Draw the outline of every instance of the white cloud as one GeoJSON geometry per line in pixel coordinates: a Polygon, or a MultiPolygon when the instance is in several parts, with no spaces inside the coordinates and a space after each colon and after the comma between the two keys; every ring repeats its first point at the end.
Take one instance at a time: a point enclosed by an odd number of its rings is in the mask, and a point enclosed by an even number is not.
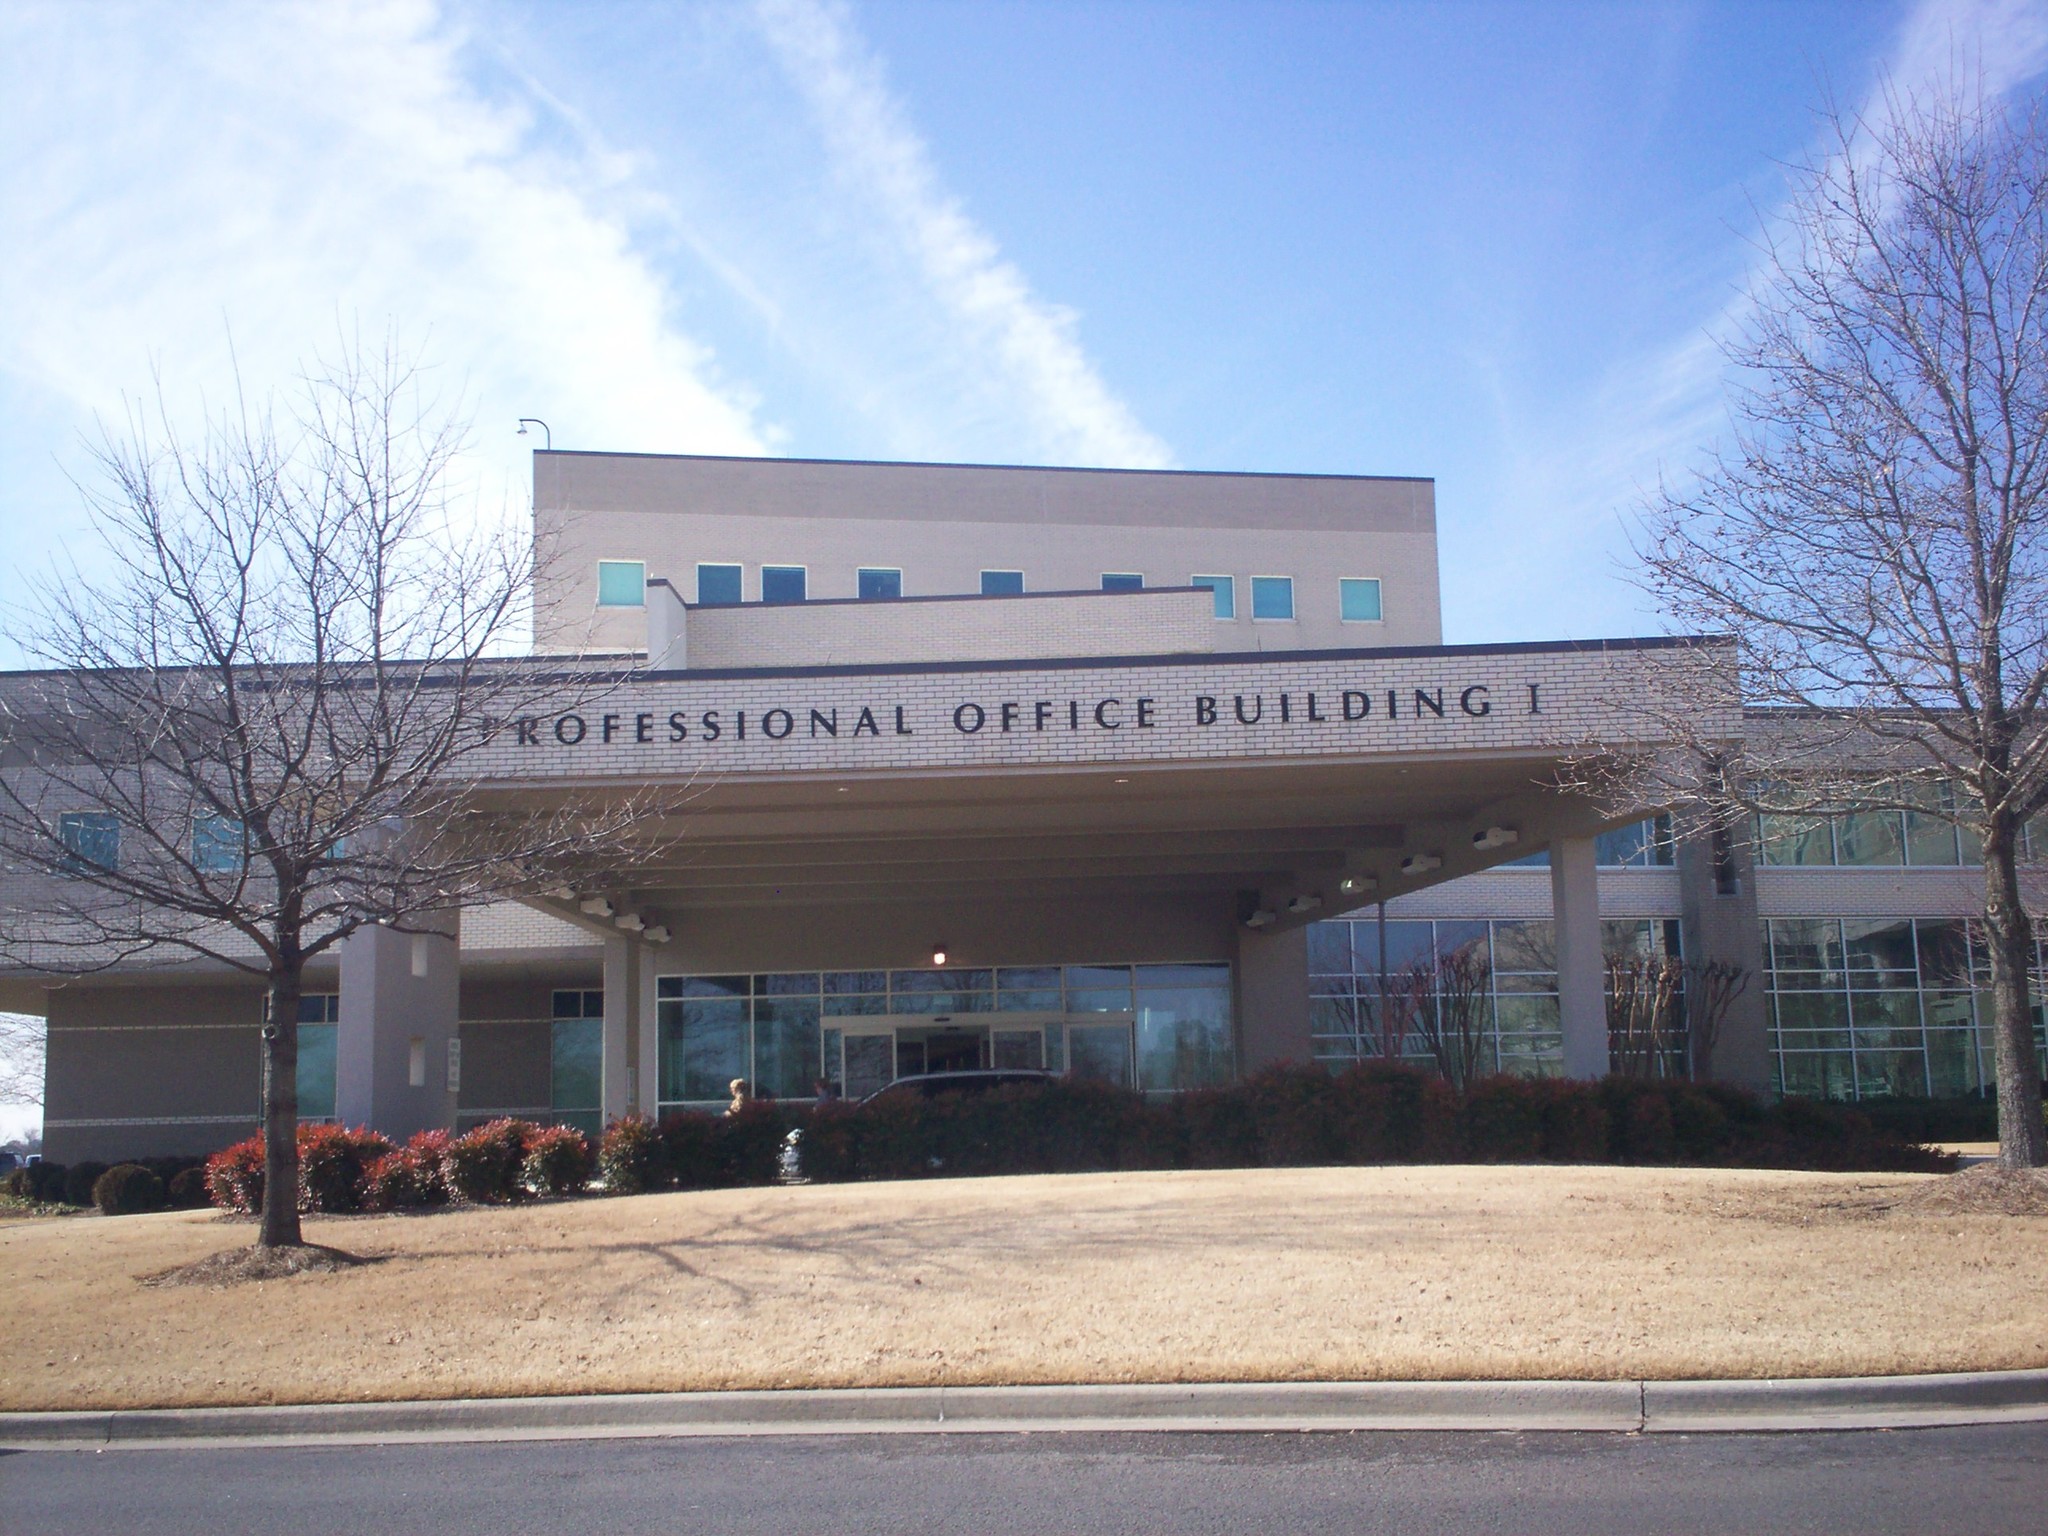
{"type": "Polygon", "coordinates": [[[884,233],[946,320],[956,367],[1003,387],[1047,455],[1066,462],[1163,468],[1173,455],[1106,386],[1077,341],[1075,314],[1036,295],[1026,278],[942,185],[926,148],[888,87],[881,65],[858,35],[846,7],[831,0],[757,0],[756,13],[767,38],[818,125],[836,178],[884,233]]]}
{"type": "Polygon", "coordinates": [[[559,446],[755,454],[776,440],[751,398],[679,324],[664,276],[637,252],[620,203],[621,161],[519,80],[491,78],[488,58],[429,0],[385,0],[365,5],[13,6],[0,13],[0,229],[0,366],[16,396],[108,413],[159,364],[172,391],[226,394],[229,331],[246,377],[261,386],[288,378],[296,361],[334,343],[338,325],[380,335],[391,324],[467,396],[476,421],[477,469],[496,494],[517,501],[525,460],[510,432],[517,415],[547,417],[559,446]]]}

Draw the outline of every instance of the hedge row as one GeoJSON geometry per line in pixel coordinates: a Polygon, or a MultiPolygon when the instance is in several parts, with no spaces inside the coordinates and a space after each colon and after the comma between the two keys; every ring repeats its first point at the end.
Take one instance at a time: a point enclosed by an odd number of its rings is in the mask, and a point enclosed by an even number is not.
{"type": "MultiPolygon", "coordinates": [[[[98,1185],[114,1169],[104,1162],[88,1161],[67,1165],[43,1161],[12,1169],[0,1179],[0,1193],[11,1199],[38,1204],[102,1205],[96,1196],[98,1185]]],[[[137,1183],[125,1200],[141,1199],[149,1202],[131,1207],[136,1210],[195,1208],[207,1204],[203,1159],[192,1157],[137,1158],[113,1168],[141,1168],[156,1180],[156,1194],[151,1202],[146,1184],[137,1183]]],[[[122,1184],[133,1183],[131,1176],[124,1174],[122,1184]]]]}
{"type": "Polygon", "coordinates": [[[774,1183],[787,1132],[801,1130],[801,1172],[816,1182],[1038,1172],[1475,1161],[1747,1166],[1828,1170],[1945,1171],[1956,1161],[1887,1132],[1849,1106],[1793,1099],[1771,1104],[1731,1087],[1612,1079],[1594,1083],[1501,1076],[1477,1082],[1462,1100],[1435,1076],[1396,1065],[1365,1064],[1334,1075],[1313,1067],[1276,1067],[1242,1084],[1154,1101],[1102,1084],[1069,1079],[953,1096],[891,1095],[865,1105],[754,1104],[736,1115],[687,1114],[614,1122],[598,1156],[605,1186],[615,1192],[774,1183]]]}
{"type": "MultiPolygon", "coordinates": [[[[480,1204],[507,1203],[538,1194],[565,1195],[583,1192],[595,1161],[588,1141],[574,1129],[499,1118],[458,1136],[444,1131],[421,1132],[401,1147],[373,1130],[327,1125],[302,1125],[298,1131],[300,1211],[334,1214],[430,1207],[453,1202],[480,1204]]],[[[218,1208],[247,1214],[261,1210],[264,1196],[264,1145],[259,1135],[215,1154],[206,1165],[207,1194],[218,1208]]]]}

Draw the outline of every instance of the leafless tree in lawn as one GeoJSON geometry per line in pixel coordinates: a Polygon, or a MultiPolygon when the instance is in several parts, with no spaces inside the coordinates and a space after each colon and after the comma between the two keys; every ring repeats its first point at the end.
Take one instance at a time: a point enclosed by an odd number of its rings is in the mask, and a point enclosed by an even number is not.
{"type": "Polygon", "coordinates": [[[1469,946],[1439,956],[1432,962],[1417,962],[1407,986],[1420,995],[1412,1024],[1441,1075],[1457,1093],[1464,1094],[1486,1066],[1488,1013],[1491,1005],[1491,967],[1481,946],[1469,946]]]}
{"type": "MultiPolygon", "coordinates": [[[[1853,804],[1950,817],[1981,838],[2003,1161],[2013,1167],[2044,1163],[2041,1087],[2028,992],[2034,930],[2020,884],[2022,827],[2048,804],[2048,546],[2048,149],[2038,108],[2004,106],[1962,87],[1924,98],[1892,90],[1876,116],[1829,112],[1827,154],[1799,170],[1792,218],[1768,237],[1746,328],[1732,348],[1734,429],[1692,488],[1667,492],[1649,509],[1638,545],[1646,584],[1684,624],[1736,635],[1748,697],[1786,713],[1751,734],[1735,803],[1795,809],[1853,804]]],[[[1714,773],[1713,744],[1698,744],[1714,773]]]]}
{"type": "Polygon", "coordinates": [[[0,1107],[39,1108],[44,1101],[46,1034],[43,1020],[23,1015],[0,1012],[0,1107]]]}
{"type": "Polygon", "coordinates": [[[387,347],[379,354],[353,348],[310,374],[284,427],[248,406],[211,421],[197,443],[181,440],[162,405],[99,449],[96,486],[85,492],[106,560],[42,586],[12,631],[40,668],[0,683],[0,891],[14,910],[0,916],[6,958],[50,972],[80,973],[137,960],[206,960],[261,978],[266,988],[263,1245],[297,1245],[297,1023],[304,966],[369,923],[429,932],[466,904],[621,863],[638,804],[524,804],[479,780],[479,755],[514,719],[585,703],[618,678],[512,656],[535,596],[536,552],[524,539],[484,528],[448,485],[461,430],[426,394],[419,372],[387,347]]]}

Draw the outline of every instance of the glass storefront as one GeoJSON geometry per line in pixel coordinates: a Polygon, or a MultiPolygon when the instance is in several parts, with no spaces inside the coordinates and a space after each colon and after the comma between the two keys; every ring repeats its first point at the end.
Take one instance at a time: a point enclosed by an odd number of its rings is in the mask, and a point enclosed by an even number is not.
{"type": "Polygon", "coordinates": [[[663,1109],[725,1102],[733,1079],[745,1079],[757,1095],[785,1098],[813,1097],[821,1080],[849,1098],[860,1098],[897,1078],[943,1070],[1003,1068],[1071,1072],[1149,1091],[1175,1091],[1227,1083],[1236,1069],[1230,966],[1222,962],[884,970],[666,977],[658,981],[660,1104],[663,1109]]]}

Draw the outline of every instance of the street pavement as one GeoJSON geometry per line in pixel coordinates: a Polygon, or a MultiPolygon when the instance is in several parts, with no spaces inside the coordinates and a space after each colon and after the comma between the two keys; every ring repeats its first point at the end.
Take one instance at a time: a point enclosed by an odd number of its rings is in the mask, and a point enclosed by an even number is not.
{"type": "Polygon", "coordinates": [[[1958,1428],[1761,1435],[1643,1435],[1538,1433],[1044,1434],[541,1440],[455,1444],[0,1453],[0,1530],[11,1536],[88,1532],[131,1536],[435,1532],[435,1536],[675,1532],[989,1533],[1542,1532],[1660,1536],[1664,1533],[2031,1533],[2048,1529],[2048,1422],[1958,1428]]]}

